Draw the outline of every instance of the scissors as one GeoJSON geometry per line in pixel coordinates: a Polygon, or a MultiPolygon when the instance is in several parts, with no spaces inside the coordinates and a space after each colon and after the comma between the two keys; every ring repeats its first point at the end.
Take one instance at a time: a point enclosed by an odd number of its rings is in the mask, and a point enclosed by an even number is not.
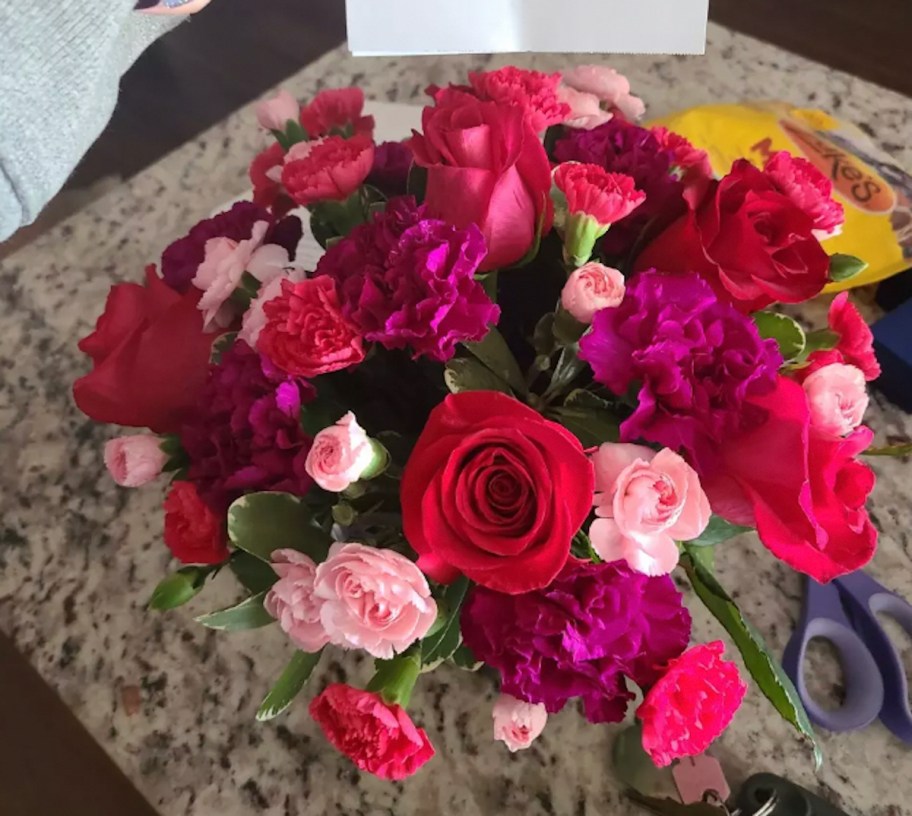
{"type": "Polygon", "coordinates": [[[884,587],[861,570],[823,585],[808,577],[802,612],[795,631],[784,652],[782,666],[795,685],[811,720],[825,729],[838,732],[862,729],[879,717],[885,726],[904,742],[912,744],[912,711],[909,704],[909,683],[900,655],[877,618],[877,613],[886,613],[900,624],[912,637],[912,605],[900,596],[884,587]],[[823,708],[814,701],[805,684],[803,666],[808,644],[813,638],[828,639],[837,650],[845,677],[846,699],[840,708],[833,710],[823,708]]]}

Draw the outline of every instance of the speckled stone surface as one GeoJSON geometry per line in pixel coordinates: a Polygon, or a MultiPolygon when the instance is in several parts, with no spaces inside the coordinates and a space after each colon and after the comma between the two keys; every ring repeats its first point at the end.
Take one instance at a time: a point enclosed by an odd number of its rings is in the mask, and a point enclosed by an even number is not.
{"type": "MultiPolygon", "coordinates": [[[[277,628],[218,636],[195,625],[191,617],[233,599],[231,583],[213,587],[187,607],[167,615],[146,613],[142,606],[170,563],[160,538],[159,490],[117,490],[103,471],[100,446],[111,433],[78,415],[70,400],[70,383],[87,368],[74,343],[90,329],[112,280],[138,279],[143,265],[218,203],[244,191],[246,163],[262,143],[249,111],[241,111],[5,261],[0,268],[0,442],[6,466],[0,472],[0,623],[163,816],[349,814],[500,814],[598,816],[639,812],[622,800],[608,767],[613,728],[587,726],[572,709],[552,718],[544,735],[531,750],[513,755],[492,741],[489,709],[495,692],[489,677],[443,670],[422,680],[413,699],[413,717],[427,728],[439,752],[436,760],[407,784],[387,784],[360,774],[328,747],[308,717],[304,700],[273,724],[255,724],[255,708],[290,652],[277,628]]],[[[711,25],[707,57],[621,57],[610,61],[626,73],[657,115],[691,104],[764,97],[818,105],[860,124],[907,166],[912,164],[912,106],[908,99],[711,25]]],[[[826,766],[815,777],[811,757],[754,690],[717,751],[735,781],[758,769],[784,773],[841,803],[849,813],[883,816],[912,813],[912,753],[879,725],[854,735],[823,735],[826,766]]],[[[354,59],[338,49],[291,78],[287,87],[304,99],[323,87],[359,84],[374,98],[416,102],[427,83],[460,80],[467,69],[508,61],[504,58],[354,59]]],[[[725,547],[720,556],[723,581],[778,651],[785,644],[799,606],[799,578],[777,564],[754,539],[747,538],[725,547]]],[[[870,572],[912,598],[908,464],[878,460],[874,464],[880,478],[871,507],[883,540],[870,572]]],[[[910,418],[876,399],[869,418],[879,437],[912,432],[910,418]]],[[[370,670],[365,661],[326,661],[313,686],[333,680],[365,681],[370,670]]],[[[696,636],[704,640],[722,634],[696,604],[696,636]]],[[[555,70],[569,61],[552,56],[514,59],[519,64],[555,70]]],[[[832,674],[823,671],[816,685],[832,686],[832,674]]]]}

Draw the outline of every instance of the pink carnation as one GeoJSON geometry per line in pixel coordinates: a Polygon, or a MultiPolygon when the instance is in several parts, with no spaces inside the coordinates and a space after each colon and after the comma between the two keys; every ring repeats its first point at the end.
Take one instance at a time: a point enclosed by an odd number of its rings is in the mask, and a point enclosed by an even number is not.
{"type": "Polygon", "coordinates": [[[305,270],[295,267],[290,267],[283,270],[279,274],[262,284],[256,296],[252,300],[242,319],[241,329],[238,333],[238,338],[248,344],[251,348],[255,348],[261,331],[265,327],[267,320],[264,308],[264,304],[282,295],[282,282],[286,280],[293,284],[305,280],[306,274],[305,270]]]}
{"type": "Polygon", "coordinates": [[[590,262],[572,272],[562,290],[561,297],[561,306],[577,320],[587,325],[591,324],[596,312],[604,308],[616,307],[622,302],[625,290],[624,277],[620,271],[597,262],[590,262]]]}
{"type": "Polygon", "coordinates": [[[561,85],[558,90],[558,98],[569,107],[567,117],[562,124],[567,127],[575,129],[590,130],[612,119],[613,113],[604,110],[598,97],[590,93],[578,91],[566,85],[561,85]]]}
{"type": "Polygon", "coordinates": [[[264,608],[278,621],[280,626],[295,645],[305,652],[317,652],[330,641],[320,619],[321,600],[315,597],[314,588],[316,565],[310,557],[303,553],[290,549],[274,550],[271,556],[272,566],[279,579],[268,592],[264,600],[264,608]]]}
{"type": "Polygon", "coordinates": [[[360,479],[365,470],[373,464],[374,452],[369,438],[364,430],[358,423],[353,413],[349,411],[338,422],[318,432],[314,439],[305,463],[306,471],[322,489],[332,492],[341,492],[360,479]]]}
{"type": "Polygon", "coordinates": [[[766,162],[764,172],[773,182],[776,187],[813,220],[815,236],[820,240],[838,235],[845,219],[844,206],[833,198],[833,187],[831,181],[807,159],[796,157],[785,151],[776,151],[766,162]]]}
{"type": "Polygon", "coordinates": [[[495,739],[504,742],[511,752],[528,748],[542,732],[547,722],[548,716],[545,705],[541,703],[528,703],[507,694],[500,694],[494,704],[492,712],[495,739]]]}
{"type": "MultiPolygon", "coordinates": [[[[881,370],[873,349],[873,334],[856,307],[850,302],[848,292],[842,292],[836,296],[830,307],[828,317],[830,329],[839,335],[836,350],[847,364],[854,365],[863,371],[866,380],[871,381],[880,376],[881,370]]],[[[815,355],[811,355],[811,363],[815,360],[815,355]]]]}
{"type": "Polygon", "coordinates": [[[663,149],[671,155],[672,172],[679,178],[684,186],[684,196],[692,208],[696,208],[702,200],[709,187],[710,181],[715,177],[707,152],[695,146],[683,136],[660,126],[653,126],[651,131],[663,149]]]}
{"type": "Polygon", "coordinates": [[[318,142],[311,143],[306,149],[306,155],[300,158],[289,157],[282,170],[282,183],[292,199],[301,206],[306,206],[322,200],[343,201],[358,189],[369,173],[373,164],[374,146],[369,136],[360,134],[348,139],[337,136],[330,136],[318,142]]]}
{"type": "Polygon", "coordinates": [[[645,194],[635,188],[633,177],[617,173],[609,173],[597,165],[568,162],[558,166],[554,172],[554,182],[566,198],[568,211],[571,215],[582,214],[594,219],[599,225],[609,225],[626,217],[645,200],[645,194]]]}
{"type": "Polygon", "coordinates": [[[593,95],[604,102],[607,108],[617,110],[627,121],[634,121],[642,117],[645,112],[645,106],[641,99],[631,94],[630,84],[627,78],[612,68],[596,65],[582,65],[565,72],[563,78],[565,84],[575,90],[593,95]]]}
{"type": "Polygon", "coordinates": [[[413,562],[392,550],[378,549],[360,544],[336,542],[330,550],[328,559],[317,567],[314,585],[315,596],[321,601],[320,618],[331,642],[339,647],[363,649],[376,658],[389,659],[425,635],[436,619],[437,607],[424,576],[413,562]]]}
{"type": "Polygon", "coordinates": [[[561,123],[568,114],[568,106],[558,98],[558,86],[561,78],[559,73],[550,74],[508,66],[497,70],[488,72],[469,72],[469,78],[472,88],[479,99],[522,108],[533,131],[537,133],[543,132],[547,127],[561,123]]]}
{"type": "Polygon", "coordinates": [[[808,399],[811,429],[817,433],[834,438],[842,437],[852,432],[861,424],[869,401],[865,386],[864,374],[857,367],[836,362],[819,368],[804,379],[802,384],[808,399]]]}
{"type": "Polygon", "coordinates": [[[747,688],[735,664],[723,660],[724,643],[716,642],[694,646],[679,657],[670,661],[667,671],[649,690],[637,711],[643,730],[643,746],[658,767],[665,767],[677,758],[697,755],[705,751],[731,722],[745,695],[747,688]]]}
{"type": "Polygon", "coordinates": [[[139,487],[152,481],[160,475],[167,458],[161,447],[161,440],[155,436],[142,434],[114,438],[107,442],[104,449],[104,459],[106,467],[114,480],[118,485],[126,487],[139,487]]]}
{"type": "Polygon", "coordinates": [[[311,139],[319,138],[335,131],[349,135],[359,134],[370,136],[374,127],[374,118],[370,116],[363,116],[364,96],[363,91],[356,87],[329,89],[322,91],[307,105],[300,110],[300,122],[311,139]]]}

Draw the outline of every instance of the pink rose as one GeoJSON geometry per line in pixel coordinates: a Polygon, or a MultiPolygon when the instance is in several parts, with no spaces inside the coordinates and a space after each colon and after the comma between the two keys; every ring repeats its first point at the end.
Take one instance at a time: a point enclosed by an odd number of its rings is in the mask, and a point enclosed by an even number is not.
{"type": "Polygon", "coordinates": [[[158,477],[167,460],[167,455],[161,450],[161,440],[155,436],[143,434],[115,438],[106,442],[104,450],[104,462],[114,481],[119,485],[126,487],[137,487],[147,484],[158,477]]]}
{"type": "Polygon", "coordinates": [[[620,271],[597,262],[590,262],[572,272],[561,293],[561,301],[563,308],[579,321],[587,325],[591,324],[595,313],[601,309],[619,306],[623,299],[625,290],[624,277],[620,271]]]}
{"type": "Polygon", "coordinates": [[[578,91],[568,86],[561,86],[558,90],[558,99],[569,107],[570,112],[567,119],[563,122],[564,126],[576,129],[591,130],[611,120],[614,114],[603,109],[599,98],[593,94],[578,91]]]}
{"type": "Polygon", "coordinates": [[[629,444],[604,443],[593,456],[596,476],[595,512],[598,517],[591,525],[589,533],[594,549],[606,561],[625,560],[632,569],[651,576],[667,574],[677,565],[679,554],[676,541],[695,539],[705,530],[711,515],[710,505],[696,473],[681,456],[667,448],[657,453],[646,447],[629,444]]]}
{"type": "Polygon", "coordinates": [[[341,492],[360,479],[362,475],[371,465],[375,456],[371,441],[362,427],[358,423],[353,412],[347,412],[337,423],[318,432],[305,461],[305,471],[323,489],[332,492],[341,492]]]}
{"type": "Polygon", "coordinates": [[[678,658],[671,660],[665,673],[648,691],[636,714],[642,722],[643,747],[658,767],[666,767],[677,758],[702,754],[731,722],[747,691],[747,686],[741,678],[736,665],[722,659],[724,643],[718,641],[694,646],[678,658]]]}
{"type": "Polygon", "coordinates": [[[294,96],[286,90],[282,89],[273,97],[263,100],[256,105],[255,112],[259,125],[265,129],[270,130],[285,131],[288,121],[297,121],[300,111],[300,107],[294,96]]]}
{"type": "Polygon", "coordinates": [[[864,374],[859,368],[841,363],[832,363],[816,370],[803,381],[803,386],[808,398],[811,428],[818,433],[830,437],[841,437],[850,433],[861,424],[868,402],[864,374]]]}
{"type": "Polygon", "coordinates": [[[264,606],[268,613],[277,619],[281,628],[297,647],[306,652],[317,652],[330,641],[329,637],[322,624],[320,615],[322,600],[315,596],[314,585],[317,566],[309,556],[292,549],[274,550],[271,556],[272,566],[279,579],[268,592],[264,600],[264,606]]]}
{"type": "Polygon", "coordinates": [[[437,607],[424,576],[413,562],[392,550],[379,549],[355,543],[336,543],[331,547],[328,559],[317,567],[314,588],[315,596],[321,600],[320,619],[332,643],[343,648],[361,648],[376,658],[390,659],[424,636],[436,619],[437,607]]]}
{"type": "Polygon", "coordinates": [[[541,703],[528,703],[507,694],[500,694],[494,704],[492,712],[494,728],[494,738],[505,743],[511,752],[528,748],[543,731],[548,717],[545,705],[541,703]]]}
{"type": "Polygon", "coordinates": [[[276,276],[289,262],[288,251],[281,246],[262,243],[270,224],[264,221],[254,223],[250,239],[239,241],[224,237],[211,238],[206,242],[204,259],[197,270],[192,282],[195,287],[203,291],[197,307],[203,312],[206,329],[229,326],[235,313],[228,300],[239,285],[245,270],[260,280],[269,279],[276,276]]]}
{"type": "Polygon", "coordinates": [[[256,296],[251,302],[243,317],[241,328],[237,337],[247,343],[251,348],[256,348],[256,344],[260,334],[267,321],[264,308],[264,304],[282,295],[282,281],[287,280],[294,284],[306,278],[305,270],[295,267],[289,267],[262,284],[256,296]]]}

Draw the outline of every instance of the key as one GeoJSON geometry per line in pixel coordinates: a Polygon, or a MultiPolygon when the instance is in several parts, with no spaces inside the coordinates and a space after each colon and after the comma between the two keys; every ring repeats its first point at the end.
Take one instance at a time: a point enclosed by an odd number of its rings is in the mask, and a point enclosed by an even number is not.
{"type": "Polygon", "coordinates": [[[751,776],[745,783],[737,795],[737,805],[743,813],[755,816],[758,807],[771,796],[775,797],[778,804],[770,813],[774,816],[848,816],[845,812],[800,786],[774,774],[761,773],[751,776]]]}
{"type": "Polygon", "coordinates": [[[740,816],[736,813],[732,814],[725,806],[720,807],[706,802],[695,802],[686,805],[669,798],[661,798],[646,796],[630,789],[626,795],[646,810],[658,816],[740,816]]]}

